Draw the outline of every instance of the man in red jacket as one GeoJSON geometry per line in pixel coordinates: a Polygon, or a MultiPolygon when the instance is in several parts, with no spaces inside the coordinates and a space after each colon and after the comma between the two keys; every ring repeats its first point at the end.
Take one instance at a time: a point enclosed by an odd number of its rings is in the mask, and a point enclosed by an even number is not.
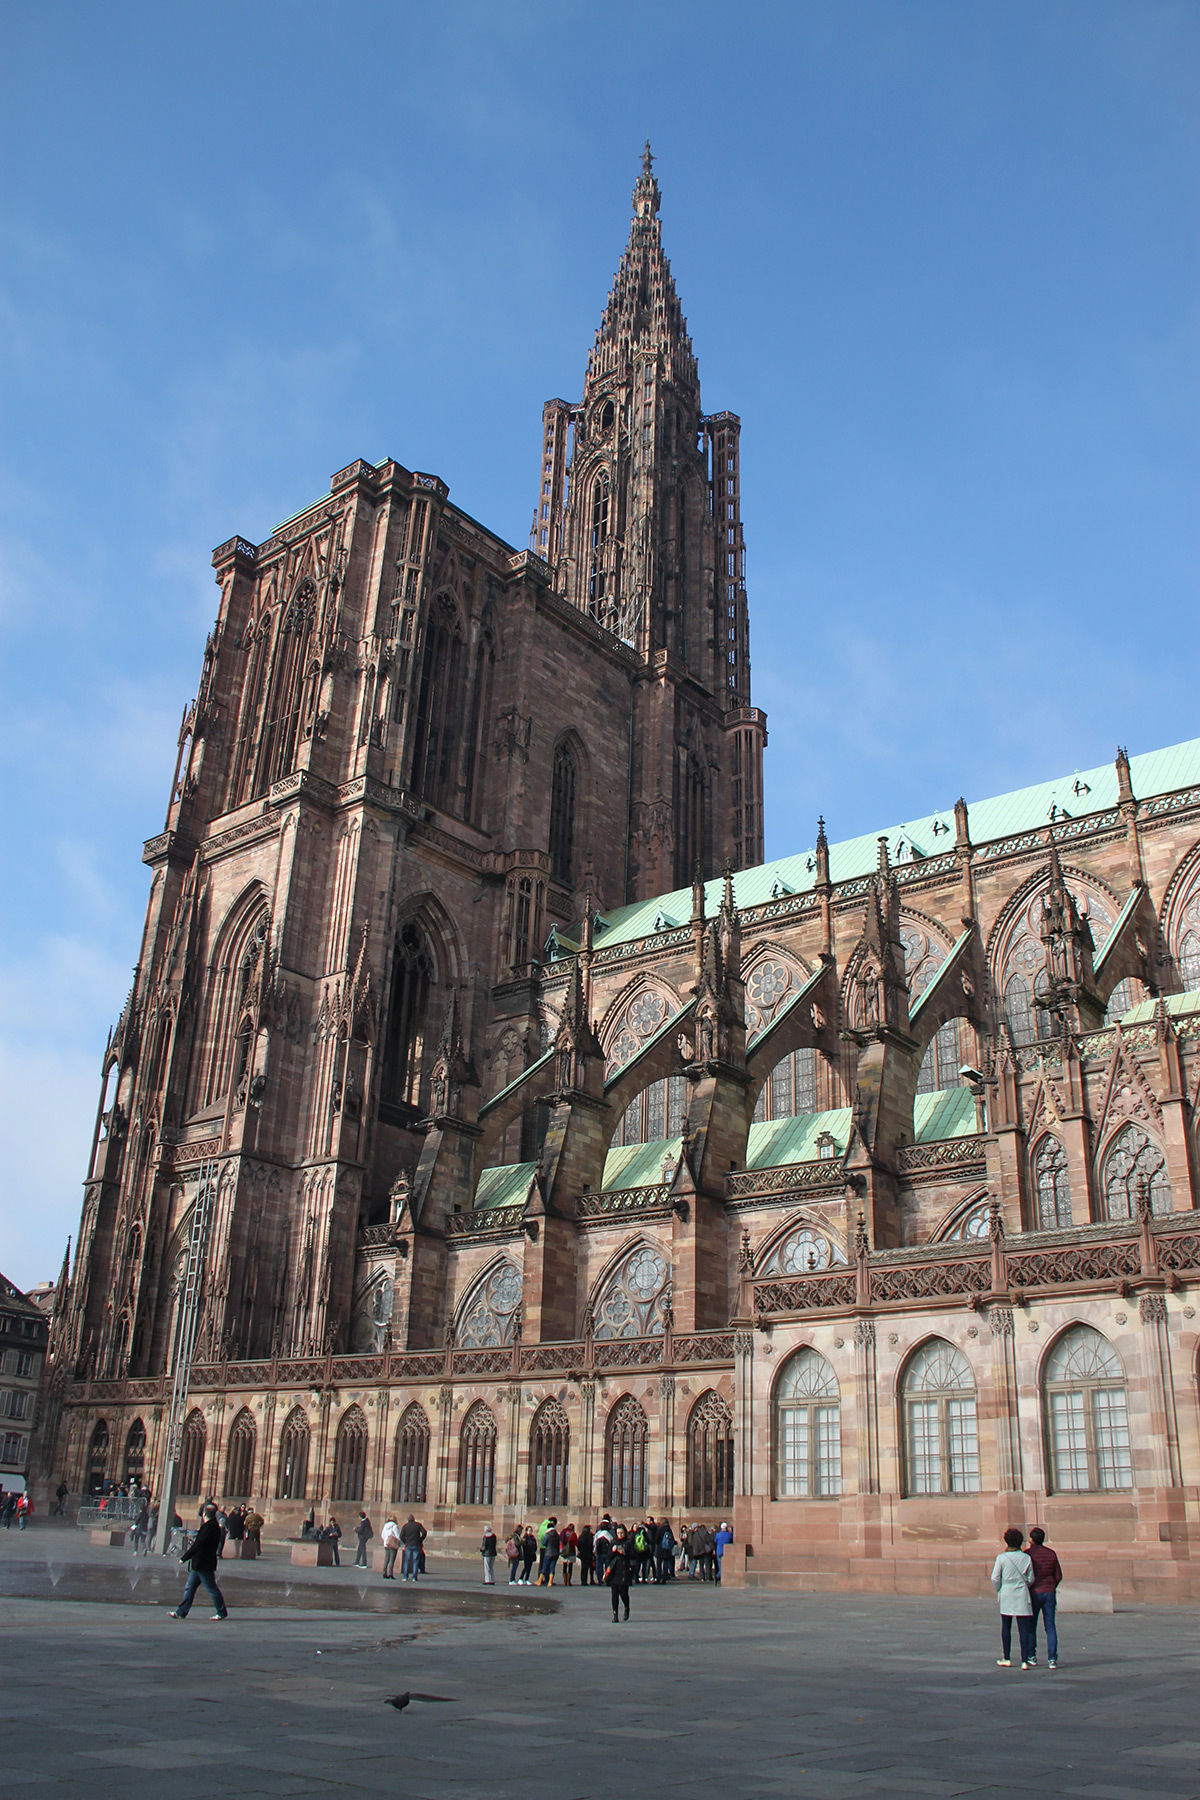
{"type": "Polygon", "coordinates": [[[1044,1617],[1049,1669],[1057,1669],[1056,1594],[1064,1575],[1056,1553],[1045,1544],[1045,1531],[1038,1527],[1031,1530],[1027,1552],[1033,1565],[1033,1579],[1031,1591],[1033,1610],[1030,1631],[1030,1651],[1027,1659],[1030,1664],[1036,1663],[1036,1636],[1039,1617],[1044,1617]]]}

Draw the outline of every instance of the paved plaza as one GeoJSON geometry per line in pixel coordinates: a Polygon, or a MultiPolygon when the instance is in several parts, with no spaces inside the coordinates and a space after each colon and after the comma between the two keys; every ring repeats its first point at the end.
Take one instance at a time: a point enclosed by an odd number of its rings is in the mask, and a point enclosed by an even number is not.
{"type": "Polygon", "coordinates": [[[684,1584],[633,1590],[631,1623],[613,1627],[605,1592],[481,1590],[468,1563],[432,1558],[430,1578],[415,1591],[358,1569],[293,1571],[278,1547],[258,1563],[221,1566],[230,1620],[212,1624],[202,1594],[186,1623],[171,1621],[165,1604],[182,1589],[173,1565],[83,1545],[80,1534],[46,1525],[27,1534],[0,1533],[0,1628],[3,1634],[0,1794],[193,1797],[395,1795],[404,1800],[599,1800],[633,1794],[834,1800],[869,1795],[1090,1796],[1097,1800],[1193,1800],[1200,1795],[1200,1610],[1187,1607],[1062,1618],[1061,1669],[999,1670],[996,1609],[983,1601],[756,1594],[684,1584]],[[396,1712],[385,1699],[400,1692],[430,1696],[396,1712]],[[124,1596],[80,1601],[78,1592],[124,1596]]]}

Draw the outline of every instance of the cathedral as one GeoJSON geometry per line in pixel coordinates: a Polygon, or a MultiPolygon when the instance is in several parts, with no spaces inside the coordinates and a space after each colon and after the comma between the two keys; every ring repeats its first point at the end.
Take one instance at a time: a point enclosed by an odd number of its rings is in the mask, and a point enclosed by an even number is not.
{"type": "Polygon", "coordinates": [[[181,1512],[205,1495],[254,1500],[281,1539],[313,1508],[415,1509],[446,1548],[551,1508],[582,1523],[602,1511],[733,1522],[726,1580],[766,1586],[978,1593],[1004,1526],[1043,1524],[1069,1570],[1129,1599],[1200,1598],[1200,1421],[1195,1300],[1200,1281],[1200,740],[835,842],[818,821],[811,849],[763,864],[764,715],[752,701],[736,413],[703,411],[695,354],[662,244],[659,189],[646,147],[626,246],[574,401],[547,402],[530,548],[517,550],[454,505],[441,475],[355,460],[262,543],[232,536],[212,556],[220,604],[179,740],[164,829],[144,845],[151,887],[134,984],[106,1046],[78,1239],[56,1293],[35,1469],[46,1487],[163,1478],[172,1414],[181,1512]]]}

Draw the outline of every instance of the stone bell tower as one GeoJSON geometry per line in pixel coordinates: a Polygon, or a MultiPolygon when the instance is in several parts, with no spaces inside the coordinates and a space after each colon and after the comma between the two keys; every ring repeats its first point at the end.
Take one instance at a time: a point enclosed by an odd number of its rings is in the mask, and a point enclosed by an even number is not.
{"type": "Polygon", "coordinates": [[[766,717],[751,704],[748,614],[740,511],[739,420],[735,413],[703,413],[697,363],[661,239],[660,194],[648,143],[635,187],[630,235],[589,356],[581,404],[552,400],[544,408],[542,483],[531,545],[550,566],[556,587],[571,603],[635,650],[640,660],[631,764],[629,900],[689,885],[697,865],[707,877],[724,866],[751,867],[763,856],[761,776],[766,717]]]}

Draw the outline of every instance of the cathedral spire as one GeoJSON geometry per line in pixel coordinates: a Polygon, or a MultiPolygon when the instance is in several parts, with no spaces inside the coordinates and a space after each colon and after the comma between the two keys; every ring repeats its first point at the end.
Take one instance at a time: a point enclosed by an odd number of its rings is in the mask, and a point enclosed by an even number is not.
{"type": "Polygon", "coordinates": [[[698,368],[668,260],[663,255],[660,218],[661,193],[652,168],[654,159],[647,140],[642,159],[642,169],[633,189],[630,233],[589,358],[584,398],[596,387],[630,374],[641,356],[663,356],[660,374],[699,403],[698,368]]]}

